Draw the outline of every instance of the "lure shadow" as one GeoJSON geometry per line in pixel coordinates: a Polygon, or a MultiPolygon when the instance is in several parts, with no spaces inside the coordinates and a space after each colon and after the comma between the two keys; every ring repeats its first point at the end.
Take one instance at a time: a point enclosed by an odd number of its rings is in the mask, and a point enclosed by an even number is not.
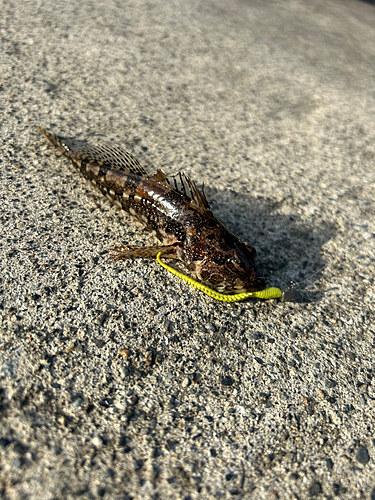
{"type": "Polygon", "coordinates": [[[336,234],[336,230],[333,224],[325,223],[319,226],[308,224],[300,219],[298,215],[287,215],[280,213],[280,208],[284,203],[288,203],[287,198],[280,203],[271,200],[255,198],[250,195],[236,192],[230,190],[222,191],[212,188],[205,188],[206,194],[214,214],[223,221],[227,228],[237,235],[241,240],[246,241],[257,250],[258,258],[258,263],[269,285],[276,286],[285,291],[285,300],[296,302],[315,302],[323,298],[324,292],[320,290],[309,290],[313,285],[318,283],[327,264],[321,256],[321,247],[336,234]],[[287,291],[291,282],[295,283],[293,290],[287,291]]]}

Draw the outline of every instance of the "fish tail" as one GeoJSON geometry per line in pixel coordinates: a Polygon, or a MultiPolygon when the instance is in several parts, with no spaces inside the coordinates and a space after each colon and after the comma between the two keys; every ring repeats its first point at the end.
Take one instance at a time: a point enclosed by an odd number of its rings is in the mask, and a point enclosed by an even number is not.
{"type": "Polygon", "coordinates": [[[36,126],[40,133],[44,135],[53,146],[54,146],[61,152],[67,156],[71,156],[69,154],[71,150],[68,146],[64,141],[64,139],[54,135],[43,128],[39,126],[36,126]]]}

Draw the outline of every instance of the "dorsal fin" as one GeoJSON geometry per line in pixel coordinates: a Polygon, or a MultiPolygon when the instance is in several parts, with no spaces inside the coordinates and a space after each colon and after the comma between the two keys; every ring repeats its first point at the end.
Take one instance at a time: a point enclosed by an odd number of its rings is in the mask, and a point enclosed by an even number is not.
{"type": "Polygon", "coordinates": [[[152,180],[169,188],[173,189],[173,188],[169,182],[168,179],[163,171],[159,169],[154,175],[152,178],[152,180]]]}
{"type": "Polygon", "coordinates": [[[183,172],[179,172],[179,173],[172,177],[174,186],[173,189],[177,192],[182,195],[192,203],[203,210],[207,212],[211,212],[210,207],[205,195],[204,191],[204,187],[202,184],[202,190],[199,189],[194,181],[188,176],[183,172]],[[178,178],[179,184],[177,181],[178,178]]]}
{"type": "Polygon", "coordinates": [[[66,139],[54,135],[40,127],[37,127],[40,132],[45,135],[50,142],[67,156],[73,160],[83,160],[100,164],[110,168],[134,173],[140,176],[149,177],[146,171],[142,165],[133,156],[120,147],[107,145],[92,146],[88,144],[78,145],[74,145],[74,141],[70,139],[66,139]]]}
{"type": "Polygon", "coordinates": [[[92,146],[88,145],[70,148],[69,156],[73,159],[90,161],[95,162],[108,167],[126,172],[131,172],[140,176],[147,177],[149,176],[143,166],[130,154],[120,147],[108,145],[92,146]]]}

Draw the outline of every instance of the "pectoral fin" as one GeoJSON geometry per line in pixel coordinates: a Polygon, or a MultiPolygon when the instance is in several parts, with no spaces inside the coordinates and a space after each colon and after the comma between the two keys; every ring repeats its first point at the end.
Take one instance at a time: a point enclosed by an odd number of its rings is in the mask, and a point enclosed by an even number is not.
{"type": "Polygon", "coordinates": [[[116,260],[122,260],[132,258],[155,258],[157,254],[161,253],[164,258],[177,258],[176,249],[177,247],[175,243],[174,245],[158,246],[143,247],[121,246],[111,249],[110,250],[117,253],[109,255],[116,260]]]}

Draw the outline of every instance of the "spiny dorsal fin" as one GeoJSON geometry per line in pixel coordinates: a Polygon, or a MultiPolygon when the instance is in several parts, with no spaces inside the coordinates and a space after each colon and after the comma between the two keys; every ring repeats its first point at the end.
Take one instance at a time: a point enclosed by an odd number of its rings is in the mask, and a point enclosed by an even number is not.
{"type": "Polygon", "coordinates": [[[164,172],[159,169],[154,175],[152,178],[152,180],[169,188],[173,189],[173,188],[169,182],[164,172]]]}
{"type": "Polygon", "coordinates": [[[203,210],[207,212],[211,212],[210,207],[205,195],[204,190],[204,185],[200,191],[195,182],[190,179],[184,172],[180,172],[173,177],[174,190],[182,195],[192,203],[203,210]],[[176,182],[177,177],[180,183],[176,182]]]}
{"type": "Polygon", "coordinates": [[[74,160],[83,160],[98,163],[107,167],[127,172],[131,172],[144,177],[148,177],[146,170],[142,166],[134,157],[123,149],[119,147],[108,145],[90,146],[92,145],[74,145],[72,140],[56,136],[40,127],[37,127],[40,132],[47,137],[50,142],[68,157],[74,160]]]}

